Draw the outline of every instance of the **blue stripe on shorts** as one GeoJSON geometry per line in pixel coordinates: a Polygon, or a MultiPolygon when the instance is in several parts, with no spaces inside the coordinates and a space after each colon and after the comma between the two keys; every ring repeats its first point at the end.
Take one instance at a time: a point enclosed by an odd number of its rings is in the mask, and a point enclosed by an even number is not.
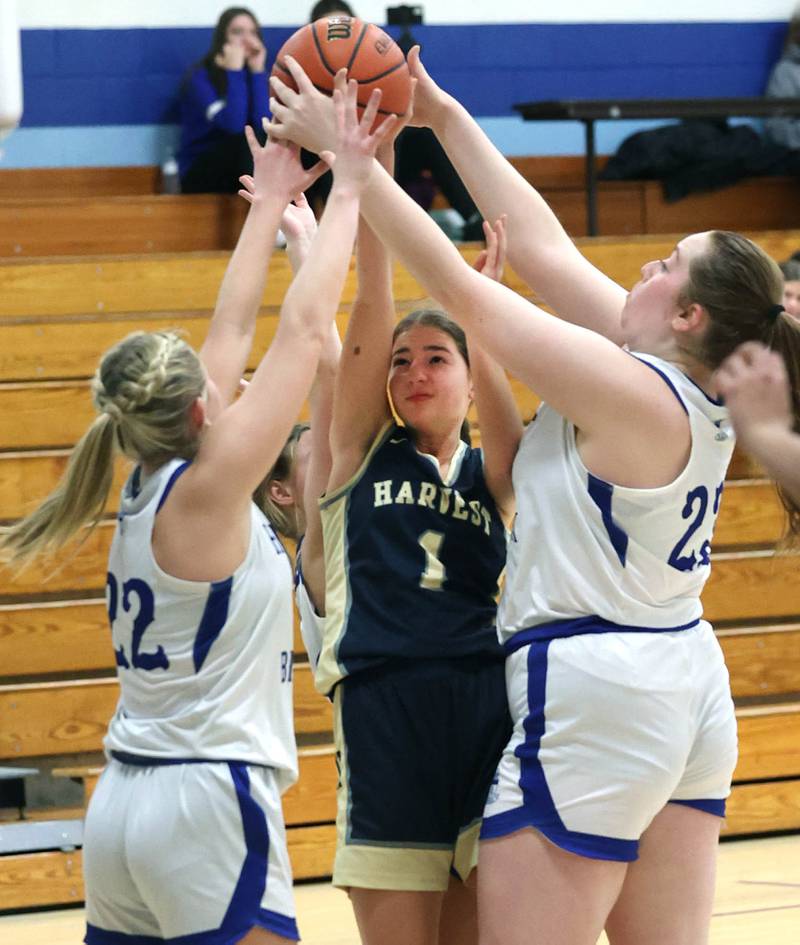
{"type": "Polygon", "coordinates": [[[520,784],[523,794],[523,806],[483,819],[481,840],[497,838],[527,827],[534,827],[552,842],[564,850],[591,858],[629,862],[638,857],[638,840],[627,840],[569,830],[564,824],[553,801],[539,757],[541,741],[545,731],[545,703],[549,641],[531,642],[528,657],[528,714],[524,723],[526,739],[514,752],[520,760],[520,784]]]}

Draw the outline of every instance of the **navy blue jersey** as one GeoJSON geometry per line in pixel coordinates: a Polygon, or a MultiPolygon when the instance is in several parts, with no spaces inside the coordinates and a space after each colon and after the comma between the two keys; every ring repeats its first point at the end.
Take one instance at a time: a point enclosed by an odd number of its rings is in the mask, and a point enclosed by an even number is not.
{"type": "Polygon", "coordinates": [[[322,651],[316,674],[317,688],[326,693],[343,677],[396,659],[411,660],[499,654],[495,628],[496,598],[506,551],[506,531],[484,478],[482,452],[460,443],[444,482],[435,459],[418,452],[406,429],[391,423],[385,426],[353,479],[321,503],[326,562],[326,613],[322,651]]]}

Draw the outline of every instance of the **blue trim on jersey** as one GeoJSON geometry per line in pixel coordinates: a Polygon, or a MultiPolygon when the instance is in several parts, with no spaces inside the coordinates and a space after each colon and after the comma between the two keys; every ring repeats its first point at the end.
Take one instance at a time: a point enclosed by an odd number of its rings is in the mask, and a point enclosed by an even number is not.
{"type": "Polygon", "coordinates": [[[233,581],[232,576],[224,580],[212,583],[198,630],[193,649],[193,655],[195,671],[199,672],[213,644],[219,636],[227,620],[233,581]]]}
{"type": "Polygon", "coordinates": [[[172,489],[180,476],[186,471],[190,464],[190,462],[186,461],[176,468],[171,475],[163,491],[156,510],[156,515],[160,511],[172,489]]]}
{"type": "Polygon", "coordinates": [[[141,477],[142,473],[141,466],[136,466],[131,476],[130,485],[131,497],[134,499],[138,498],[141,491],[141,477]]]}
{"type": "Polygon", "coordinates": [[[705,398],[709,402],[713,405],[719,407],[725,407],[723,399],[716,399],[712,397],[689,376],[685,375],[686,379],[696,387],[697,389],[705,398]]]}
{"type": "Polygon", "coordinates": [[[667,374],[657,367],[645,360],[634,355],[640,362],[648,367],[659,375],[664,381],[673,393],[681,405],[685,413],[689,415],[688,409],[682,397],[667,374]]]}
{"type": "Polygon", "coordinates": [[[546,725],[545,711],[548,653],[550,641],[532,643],[527,657],[528,675],[528,713],[524,721],[525,741],[515,749],[515,754],[520,760],[520,785],[523,795],[523,806],[491,817],[484,818],[480,835],[482,840],[500,837],[527,827],[535,828],[554,844],[567,851],[590,858],[628,862],[638,858],[638,840],[628,840],[570,830],[565,826],[554,803],[539,756],[540,748],[546,725]]]}
{"type": "Polygon", "coordinates": [[[699,624],[699,618],[686,624],[666,627],[646,627],[618,624],[597,616],[586,616],[578,618],[546,623],[521,630],[503,643],[506,654],[510,655],[526,645],[585,634],[600,634],[613,632],[654,633],[681,631],[691,629],[699,624]]]}
{"type": "Polygon", "coordinates": [[[262,909],[258,914],[258,923],[266,929],[286,938],[294,940],[299,940],[300,936],[295,918],[286,916],[276,912],[262,909]]]}
{"type": "Polygon", "coordinates": [[[83,941],[88,945],[232,945],[237,942],[254,927],[260,927],[289,939],[299,940],[299,935],[295,919],[272,911],[260,909],[253,920],[253,925],[243,932],[239,931],[234,932],[224,929],[199,932],[165,939],[158,937],[105,930],[87,923],[87,931],[83,941]]]}
{"type": "Polygon", "coordinates": [[[589,495],[600,511],[605,528],[612,545],[622,566],[626,566],[626,557],[629,539],[627,533],[613,520],[612,505],[614,486],[588,472],[588,479],[587,485],[589,495]]]}
{"type": "Polygon", "coordinates": [[[726,799],[698,799],[694,800],[674,799],[670,799],[669,803],[678,804],[696,809],[709,814],[723,818],[725,817],[726,809],[726,799]]]}

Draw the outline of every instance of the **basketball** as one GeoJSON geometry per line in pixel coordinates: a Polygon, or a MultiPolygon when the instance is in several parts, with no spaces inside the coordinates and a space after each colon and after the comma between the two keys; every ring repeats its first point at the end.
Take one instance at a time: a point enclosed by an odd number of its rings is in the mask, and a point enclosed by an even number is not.
{"type": "Polygon", "coordinates": [[[343,67],[347,68],[348,78],[358,81],[358,103],[360,115],[374,89],[380,88],[382,92],[376,127],[390,114],[404,115],[409,106],[411,93],[411,80],[404,54],[392,38],[379,27],[345,15],[338,15],[318,20],[301,28],[290,37],[278,52],[272,72],[294,91],[297,87],[284,61],[285,54],[292,56],[301,66],[317,89],[332,95],[335,74],[343,67]]]}

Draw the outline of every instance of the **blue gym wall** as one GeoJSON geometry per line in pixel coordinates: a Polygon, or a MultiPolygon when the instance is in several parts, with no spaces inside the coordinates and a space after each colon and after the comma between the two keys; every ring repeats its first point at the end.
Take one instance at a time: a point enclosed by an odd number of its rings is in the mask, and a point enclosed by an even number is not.
{"type": "MultiPolygon", "coordinates": [[[[515,102],[556,98],[733,96],[762,94],[769,71],[779,55],[791,7],[769,5],[770,19],[763,18],[765,3],[708,0],[694,4],[694,16],[683,21],[578,22],[562,11],[564,22],[550,22],[537,3],[523,4],[530,12],[525,22],[516,3],[474,2],[456,18],[453,3],[424,3],[427,25],[413,28],[429,71],[467,106],[506,154],[573,154],[582,152],[582,129],[569,123],[523,123],[511,109],[515,102]],[[497,22],[498,12],[506,9],[518,22],[497,22]],[[743,16],[735,22],[722,19],[723,9],[743,16]],[[454,20],[438,23],[437,8],[454,20]],[[715,16],[699,20],[705,9],[715,16]]],[[[24,111],[21,127],[5,142],[4,167],[159,163],[176,139],[176,94],[185,68],[207,50],[214,16],[224,4],[159,4],[175,15],[175,22],[163,24],[166,14],[155,15],[146,2],[113,4],[118,15],[92,26],[87,3],[63,3],[58,18],[38,7],[38,0],[24,0],[19,10],[23,67],[24,111]]],[[[251,5],[262,18],[270,59],[302,20],[291,11],[311,5],[293,3],[269,14],[257,3],[251,5]]],[[[644,123],[616,122],[599,125],[599,152],[610,152],[624,136],[644,123]]],[[[588,12],[586,0],[564,0],[563,6],[575,16],[588,12]]],[[[369,17],[382,22],[384,5],[356,4],[369,17]]],[[[627,10],[626,0],[615,0],[618,13],[627,10]]]]}

